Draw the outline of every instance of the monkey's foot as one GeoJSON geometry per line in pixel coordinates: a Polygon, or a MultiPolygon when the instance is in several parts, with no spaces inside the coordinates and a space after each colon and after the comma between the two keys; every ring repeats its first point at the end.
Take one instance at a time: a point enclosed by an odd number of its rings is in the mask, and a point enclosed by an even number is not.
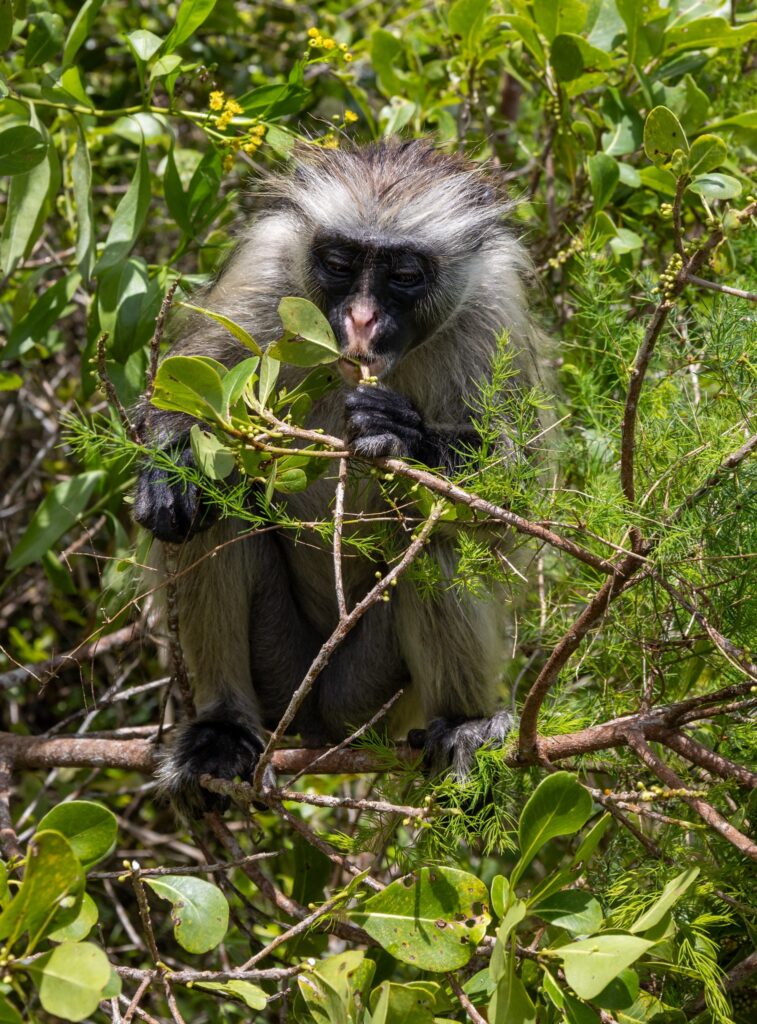
{"type": "MultiPolygon", "coordinates": [[[[160,764],[157,774],[161,789],[180,816],[186,819],[197,819],[207,810],[225,811],[229,805],[229,798],[211,792],[200,785],[200,777],[205,774],[229,781],[238,778],[249,782],[264,746],[262,739],[251,729],[241,723],[220,719],[199,719],[183,727],[173,747],[160,764]]],[[[266,772],[266,785],[275,784],[271,767],[266,772]]]]}
{"type": "Polygon", "coordinates": [[[472,768],[476,751],[484,745],[501,746],[512,728],[513,718],[509,712],[499,711],[489,718],[473,719],[454,722],[441,718],[432,720],[426,730],[412,730],[408,735],[409,745],[424,749],[424,765],[429,774],[437,774],[451,767],[457,777],[463,779],[472,768]]]}

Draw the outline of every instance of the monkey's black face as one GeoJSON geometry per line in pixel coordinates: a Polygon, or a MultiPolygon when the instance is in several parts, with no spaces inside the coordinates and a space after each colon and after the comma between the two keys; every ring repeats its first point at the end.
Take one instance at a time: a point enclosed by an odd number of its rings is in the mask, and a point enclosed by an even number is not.
{"type": "MultiPolygon", "coordinates": [[[[437,265],[429,254],[407,248],[365,243],[339,236],[330,235],[318,238],[311,251],[310,273],[318,293],[319,303],[334,331],[344,354],[367,365],[373,375],[382,376],[410,350],[426,338],[435,325],[430,312],[434,305],[428,302],[437,277],[437,265]]],[[[355,367],[345,363],[343,373],[349,379],[356,380],[360,377],[355,367]]]]}

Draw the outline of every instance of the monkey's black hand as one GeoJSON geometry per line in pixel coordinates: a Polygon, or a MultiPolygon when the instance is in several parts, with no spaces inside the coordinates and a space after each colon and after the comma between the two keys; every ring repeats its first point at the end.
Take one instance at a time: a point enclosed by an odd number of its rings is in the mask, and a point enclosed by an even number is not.
{"type": "Polygon", "coordinates": [[[469,772],[474,762],[476,751],[486,743],[496,747],[502,746],[513,725],[513,718],[509,712],[499,711],[490,718],[472,719],[455,722],[440,718],[431,721],[426,730],[412,730],[408,735],[409,745],[424,749],[424,767],[429,774],[437,774],[451,767],[458,778],[463,779],[469,772]]]}
{"type": "MultiPolygon", "coordinates": [[[[170,472],[153,465],[147,465],[142,471],[138,479],[133,510],[133,519],[148,530],[159,540],[171,543],[180,543],[212,525],[218,516],[216,510],[204,502],[201,492],[195,484],[172,480],[170,472]]],[[[175,443],[179,450],[174,460],[179,468],[194,465],[193,454],[187,438],[175,443]]]]}
{"type": "MultiPolygon", "coordinates": [[[[162,762],[157,773],[161,788],[179,814],[186,819],[199,818],[207,810],[225,811],[230,803],[228,798],[211,792],[200,785],[200,777],[205,774],[230,781],[238,777],[243,781],[249,781],[265,744],[254,731],[243,724],[226,720],[201,718],[183,727],[172,749],[162,762]]],[[[267,784],[274,784],[273,772],[269,768],[266,780],[267,784]]]]}
{"type": "Polygon", "coordinates": [[[368,458],[375,458],[389,456],[409,458],[434,466],[435,448],[433,436],[424,428],[422,419],[410,400],[397,392],[382,386],[360,385],[349,393],[345,401],[347,439],[355,454],[368,458]]]}

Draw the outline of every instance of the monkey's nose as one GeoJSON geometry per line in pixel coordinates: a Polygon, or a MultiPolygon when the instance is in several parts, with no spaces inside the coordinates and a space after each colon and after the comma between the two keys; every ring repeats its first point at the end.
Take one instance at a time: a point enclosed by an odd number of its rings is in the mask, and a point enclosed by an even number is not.
{"type": "Polygon", "coordinates": [[[371,343],[378,328],[378,308],[372,301],[360,298],[356,300],[347,308],[345,319],[345,331],[347,339],[347,354],[357,358],[364,357],[370,354],[371,343]]]}

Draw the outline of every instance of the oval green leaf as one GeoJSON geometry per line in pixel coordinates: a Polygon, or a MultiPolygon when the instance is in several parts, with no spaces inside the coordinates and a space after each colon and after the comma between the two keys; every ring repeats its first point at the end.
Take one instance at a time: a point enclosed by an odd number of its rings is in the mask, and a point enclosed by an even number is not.
{"type": "Polygon", "coordinates": [[[35,965],[33,976],[37,985],[42,1006],[49,1013],[69,1021],[80,1021],[94,1013],[110,980],[111,967],[103,950],[91,943],[65,943],[54,950],[35,965]]]}
{"type": "Polygon", "coordinates": [[[36,833],[28,845],[23,883],[0,915],[0,941],[6,940],[10,948],[24,932],[28,932],[27,952],[32,952],[36,944],[53,926],[60,927],[68,924],[77,917],[85,879],[82,868],[67,840],[59,832],[43,831],[36,833]]]}
{"type": "Polygon", "coordinates": [[[92,898],[88,893],[84,892],[77,917],[68,924],[55,929],[49,933],[47,937],[54,942],[79,942],[87,936],[96,923],[99,915],[97,906],[92,898]]]}
{"type": "Polygon", "coordinates": [[[242,1002],[252,1010],[264,1010],[267,1004],[267,996],[264,990],[249,981],[231,979],[225,982],[196,982],[194,987],[222,993],[242,1002]]]}
{"type": "Polygon", "coordinates": [[[556,76],[559,81],[570,81],[579,77],[583,71],[584,61],[582,52],[576,40],[570,35],[562,34],[555,37],[551,45],[550,60],[556,76]]]}
{"type": "Polygon", "coordinates": [[[154,406],[161,409],[183,412],[202,418],[212,417],[223,410],[223,392],[221,378],[217,370],[201,357],[191,356],[169,356],[160,365],[155,378],[154,389],[151,401],[154,406]]]}
{"type": "Polygon", "coordinates": [[[680,874],[667,883],[659,897],[634,923],[629,930],[632,934],[646,931],[659,923],[668,911],[683,895],[700,873],[699,867],[694,867],[680,874]]]}
{"type": "Polygon", "coordinates": [[[100,804],[88,801],[70,801],[58,805],[45,815],[39,824],[38,830],[49,829],[57,831],[66,837],[75,855],[85,869],[87,869],[110,853],[115,846],[117,835],[117,821],[112,812],[100,804]]]}
{"type": "Polygon", "coordinates": [[[228,902],[220,889],[211,882],[191,876],[167,875],[153,878],[144,877],[143,881],[158,895],[172,904],[171,917],[174,924],[174,935],[179,944],[190,953],[204,953],[216,947],[223,939],[228,928],[229,914],[228,902]]]}
{"type": "Polygon", "coordinates": [[[36,561],[44,555],[59,538],[74,525],[85,510],[96,487],[105,476],[104,471],[99,470],[80,474],[58,484],[43,499],[21,539],[12,551],[7,563],[8,569],[19,569],[36,561]]]}
{"type": "Polygon", "coordinates": [[[725,200],[735,198],[741,194],[742,186],[737,179],[729,175],[721,173],[710,173],[697,176],[688,186],[688,190],[693,192],[709,200],[725,200]]]}
{"type": "Polygon", "coordinates": [[[328,321],[316,306],[307,300],[296,297],[285,297],[279,304],[278,313],[288,334],[269,349],[269,354],[280,361],[301,366],[315,366],[335,361],[340,355],[339,346],[328,321]]]}
{"type": "Polygon", "coordinates": [[[214,480],[222,480],[229,476],[234,469],[236,464],[234,453],[213,435],[202,430],[199,425],[195,424],[190,429],[190,441],[193,455],[198,466],[204,474],[214,480]]]}
{"type": "Polygon", "coordinates": [[[620,178],[620,166],[614,158],[603,152],[600,152],[588,158],[587,162],[595,211],[601,211],[611,198],[620,178]]]}
{"type": "Polygon", "coordinates": [[[13,175],[27,172],[42,162],[47,152],[48,144],[41,134],[30,125],[17,125],[0,133],[0,176],[13,175]]]}
{"type": "Polygon", "coordinates": [[[533,907],[532,912],[543,920],[578,935],[590,935],[601,927],[603,920],[602,908],[596,899],[590,893],[577,889],[556,893],[533,907]]]}
{"type": "Polygon", "coordinates": [[[381,946],[398,959],[422,970],[437,971],[455,970],[467,963],[486,931],[490,918],[488,911],[488,893],[484,883],[470,873],[447,867],[424,868],[392,883],[370,899],[351,915],[381,946]]]}
{"type": "Polygon", "coordinates": [[[538,850],[549,840],[557,836],[570,835],[578,831],[585,824],[592,812],[592,800],[586,789],[568,772],[560,771],[544,779],[530,797],[521,814],[519,825],[520,860],[511,874],[511,886],[515,884],[538,850]]]}
{"type": "Polygon", "coordinates": [[[24,1024],[22,1017],[14,1007],[7,1001],[3,995],[0,995],[0,1024],[24,1024]]]}
{"type": "Polygon", "coordinates": [[[687,153],[689,149],[683,128],[675,114],[665,106],[657,106],[651,110],[644,124],[644,147],[646,155],[654,164],[659,166],[668,162],[676,149],[680,149],[687,153]]]}
{"type": "Polygon", "coordinates": [[[722,164],[727,156],[727,147],[724,141],[716,135],[706,134],[698,137],[692,144],[689,156],[689,169],[692,174],[703,174],[714,169],[722,164]]]}
{"type": "Polygon", "coordinates": [[[609,983],[647,951],[654,943],[625,933],[614,933],[594,936],[562,947],[556,951],[563,960],[566,979],[578,996],[584,999],[592,999],[605,989],[609,983]]]}

